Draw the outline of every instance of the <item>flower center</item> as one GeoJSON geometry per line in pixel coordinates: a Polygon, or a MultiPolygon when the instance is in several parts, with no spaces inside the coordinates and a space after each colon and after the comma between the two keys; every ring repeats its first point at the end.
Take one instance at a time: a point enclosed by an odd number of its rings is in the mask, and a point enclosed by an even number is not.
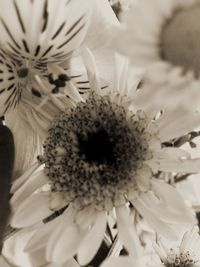
{"type": "Polygon", "coordinates": [[[83,139],[79,138],[79,154],[84,156],[86,161],[92,163],[102,164],[105,163],[110,164],[114,161],[113,152],[114,148],[114,144],[110,139],[108,134],[104,128],[100,129],[96,132],[92,133],[88,133],[87,139],[83,139]]]}
{"type": "Polygon", "coordinates": [[[52,191],[57,191],[66,192],[67,198],[81,207],[92,204],[96,207],[109,210],[117,203],[119,204],[119,195],[122,194],[124,203],[129,186],[136,186],[134,176],[143,166],[145,161],[150,159],[152,156],[148,143],[151,137],[146,130],[148,123],[145,114],[139,111],[135,114],[130,111],[123,105],[109,99],[109,97],[102,97],[93,94],[84,102],[80,102],[78,106],[61,113],[54,121],[44,145],[44,156],[39,158],[45,165],[45,172],[49,178],[52,191]]]}
{"type": "Polygon", "coordinates": [[[25,67],[21,67],[23,68],[20,68],[17,72],[18,77],[21,78],[26,78],[28,76],[29,70],[29,69],[25,67]]]}
{"type": "Polygon", "coordinates": [[[179,254],[173,253],[173,249],[172,252],[170,255],[169,254],[164,265],[166,267],[194,267],[197,262],[197,261],[192,258],[189,252],[179,254]]]}
{"type": "Polygon", "coordinates": [[[1,65],[0,74],[0,94],[4,94],[6,91],[6,98],[4,102],[4,110],[1,112],[5,113],[10,110],[16,107],[21,99],[22,98],[28,101],[35,105],[45,104],[48,97],[53,94],[57,94],[61,92],[64,87],[65,89],[66,83],[70,81],[70,77],[66,73],[64,69],[55,64],[45,63],[38,61],[33,61],[25,59],[21,60],[16,59],[4,49],[0,48],[0,61],[1,65]],[[5,79],[6,81],[6,87],[5,84],[5,79]]]}
{"type": "Polygon", "coordinates": [[[168,61],[178,66],[182,66],[185,72],[191,70],[195,73],[195,77],[199,77],[200,63],[200,59],[198,56],[200,48],[200,23],[199,19],[200,15],[200,4],[198,3],[183,9],[179,9],[175,11],[173,16],[164,26],[162,31],[161,42],[161,55],[163,59],[168,61]]]}

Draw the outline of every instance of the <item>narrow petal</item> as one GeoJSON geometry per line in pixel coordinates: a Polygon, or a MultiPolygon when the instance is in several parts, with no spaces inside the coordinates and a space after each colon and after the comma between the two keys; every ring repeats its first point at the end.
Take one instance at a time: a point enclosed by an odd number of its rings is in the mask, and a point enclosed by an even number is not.
{"type": "Polygon", "coordinates": [[[154,213],[146,206],[142,200],[139,197],[133,201],[132,202],[132,203],[137,210],[145,219],[153,229],[161,235],[167,238],[168,239],[173,239],[171,240],[177,239],[177,235],[175,231],[172,230],[168,224],[163,222],[160,218],[158,214],[158,216],[155,216],[155,213],[154,213]]]}
{"type": "Polygon", "coordinates": [[[90,84],[91,87],[93,91],[99,94],[101,93],[101,90],[99,78],[98,78],[99,76],[97,72],[97,70],[94,57],[91,52],[88,48],[85,48],[83,51],[84,62],[86,67],[90,84]]]}
{"type": "MultiPolygon", "coordinates": [[[[47,260],[51,262],[52,261],[56,263],[60,263],[58,259],[62,259],[62,263],[72,256],[68,255],[68,254],[72,254],[76,252],[72,251],[74,247],[73,247],[69,249],[69,253],[67,253],[66,257],[62,256],[66,259],[64,260],[61,258],[57,257],[57,253],[59,253],[59,244],[67,243],[66,246],[68,245],[69,246],[71,241],[69,238],[69,236],[65,236],[65,242],[63,238],[65,234],[65,230],[69,231],[69,228],[78,228],[74,223],[76,213],[77,213],[73,206],[69,206],[60,217],[60,223],[52,233],[48,242],[47,247],[46,254],[47,260]],[[61,239],[61,243],[59,243],[60,238],[61,239]],[[56,252],[55,253],[55,254],[52,253],[56,252]],[[69,242],[66,241],[68,240],[69,242]]],[[[84,238],[80,235],[78,235],[76,229],[72,234],[76,235],[75,234],[75,232],[78,236],[77,240],[81,237],[81,239],[84,238]]],[[[75,242],[74,246],[79,244],[76,243],[77,239],[72,239],[73,242],[75,242]]],[[[62,253],[64,253],[63,248],[61,252],[62,253]]]]}
{"type": "Polygon", "coordinates": [[[70,225],[66,225],[66,229],[63,229],[63,231],[59,237],[58,235],[58,239],[51,256],[50,257],[51,261],[57,263],[63,263],[70,258],[74,256],[77,252],[83,239],[86,235],[87,231],[77,227],[76,225],[72,224],[70,225]]]}
{"type": "Polygon", "coordinates": [[[121,266],[128,267],[143,267],[139,262],[131,260],[131,258],[127,257],[121,257],[113,258],[115,257],[111,257],[109,258],[102,263],[100,267],[123,267],[121,266]]]}
{"type": "Polygon", "coordinates": [[[81,227],[84,228],[91,227],[89,226],[96,222],[96,215],[97,215],[95,211],[93,206],[89,206],[77,212],[75,217],[74,221],[76,224],[76,225],[81,227]]]}
{"type": "Polygon", "coordinates": [[[161,141],[163,142],[168,141],[174,138],[177,138],[184,135],[193,130],[199,126],[200,118],[199,113],[191,111],[187,111],[184,107],[179,106],[179,110],[175,109],[170,112],[168,111],[163,117],[161,116],[160,120],[157,121],[159,127],[160,137],[161,141]],[[171,118],[173,115],[174,119],[172,121],[171,118]]]}
{"type": "Polygon", "coordinates": [[[158,214],[162,219],[168,223],[175,223],[179,224],[179,222],[185,219],[185,213],[180,213],[179,211],[171,210],[170,207],[166,206],[166,203],[163,202],[159,199],[152,193],[154,192],[146,192],[148,193],[144,193],[140,194],[141,199],[142,199],[147,207],[152,210],[153,213],[158,214]]]}
{"type": "Polygon", "coordinates": [[[130,218],[126,206],[116,207],[117,222],[117,226],[119,234],[120,239],[124,246],[127,248],[129,252],[136,260],[140,258],[141,254],[141,250],[140,243],[138,238],[138,234],[136,233],[134,225],[131,224],[130,218]]]}
{"type": "MultiPolygon", "coordinates": [[[[77,261],[73,258],[68,260],[67,259],[66,263],[65,263],[60,267],[67,267],[65,266],[74,267],[80,267],[80,266],[77,261]]],[[[54,267],[53,265],[52,267],[54,267]]]]}
{"type": "Polygon", "coordinates": [[[34,194],[32,195],[23,202],[21,203],[11,219],[11,225],[14,227],[18,228],[27,227],[35,224],[36,223],[41,222],[45,217],[49,216],[52,212],[49,208],[49,195],[45,193],[41,193],[39,194],[34,194]]]}
{"type": "Polygon", "coordinates": [[[180,248],[180,252],[183,253],[187,253],[187,251],[191,251],[193,250],[193,246],[195,246],[195,243],[199,238],[198,230],[199,232],[198,226],[195,225],[192,229],[193,230],[188,231],[185,233],[181,242],[180,248]]]}
{"type": "Polygon", "coordinates": [[[78,251],[78,260],[80,264],[85,266],[86,265],[91,261],[97,252],[103,240],[103,238],[106,228],[107,216],[105,212],[97,212],[96,215],[96,220],[93,225],[89,232],[84,239],[78,251]]]}
{"type": "Polygon", "coordinates": [[[27,243],[24,249],[24,252],[31,253],[31,252],[41,248],[46,247],[48,240],[50,236],[50,235],[54,229],[58,226],[60,219],[58,216],[57,218],[50,222],[46,224],[45,224],[37,230],[31,238],[27,243]]]}
{"type": "Polygon", "coordinates": [[[36,174],[31,176],[15,193],[11,199],[10,201],[12,206],[13,211],[14,210],[28,197],[36,190],[48,182],[48,180],[46,176],[43,172],[44,171],[40,171],[40,172],[36,174]]]}
{"type": "Polygon", "coordinates": [[[183,149],[174,147],[167,147],[169,148],[164,148],[160,150],[154,152],[154,156],[157,158],[162,159],[171,159],[176,160],[184,158],[191,158],[191,157],[189,152],[183,149]]]}
{"type": "Polygon", "coordinates": [[[18,178],[17,179],[13,184],[11,188],[11,193],[13,193],[19,189],[27,180],[39,167],[40,166],[39,163],[36,163],[32,165],[23,175],[18,178]]]}
{"type": "Polygon", "coordinates": [[[200,158],[195,158],[197,159],[188,159],[178,160],[176,161],[172,159],[168,159],[158,160],[158,168],[160,171],[171,172],[175,172],[192,173],[196,173],[200,171],[200,158]]]}
{"type": "Polygon", "coordinates": [[[187,209],[184,203],[183,199],[177,190],[173,187],[168,184],[155,180],[153,180],[152,183],[152,188],[156,195],[166,203],[166,205],[170,207],[170,209],[175,211],[176,212],[182,213],[185,214],[185,219],[187,220],[191,220],[191,224],[194,219],[192,217],[190,213],[187,209]]]}
{"type": "Polygon", "coordinates": [[[162,261],[164,262],[164,261],[167,257],[167,255],[165,251],[162,247],[162,246],[157,245],[157,243],[155,242],[153,242],[152,245],[154,249],[159,256],[162,261]]]}

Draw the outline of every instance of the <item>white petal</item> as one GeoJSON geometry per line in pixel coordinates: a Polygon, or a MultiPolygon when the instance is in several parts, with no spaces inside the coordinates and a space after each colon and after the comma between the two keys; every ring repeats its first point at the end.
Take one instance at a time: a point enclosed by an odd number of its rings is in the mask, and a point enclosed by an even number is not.
{"type": "Polygon", "coordinates": [[[84,232],[80,230],[80,231],[78,230],[81,229],[81,227],[78,227],[74,224],[75,216],[77,212],[77,210],[75,210],[73,206],[70,206],[64,211],[64,213],[60,216],[60,223],[51,235],[47,246],[46,256],[49,261],[52,261],[56,263],[64,263],[64,261],[65,261],[74,255],[77,251],[80,244],[80,241],[83,239],[84,236],[84,234],[81,235],[81,232],[84,232]],[[70,230],[69,229],[72,229],[72,232],[71,233],[73,236],[72,236],[74,238],[70,239],[70,230]],[[64,248],[64,245],[67,248],[67,247],[70,247],[69,249],[67,249],[67,254],[64,248]],[[63,257],[59,257],[60,252],[61,254],[65,254],[63,257]],[[62,249],[59,251],[60,248],[60,245],[62,246],[62,249]],[[72,246],[70,247],[70,244],[72,244],[72,246]],[[65,239],[64,239],[65,236],[65,239]],[[69,243],[72,242],[72,243],[69,243]]]}
{"type": "Polygon", "coordinates": [[[36,174],[31,176],[14,194],[10,201],[13,210],[17,208],[21,203],[35,191],[48,182],[48,180],[46,176],[43,172],[44,171],[40,171],[40,172],[36,174]]]}
{"type": "Polygon", "coordinates": [[[90,84],[92,90],[97,93],[100,94],[101,92],[100,82],[98,77],[99,77],[96,66],[94,57],[91,51],[87,48],[86,47],[83,51],[83,58],[87,71],[90,84]]]}
{"type": "Polygon", "coordinates": [[[40,163],[36,163],[34,164],[21,176],[14,182],[11,189],[11,193],[13,193],[21,187],[33,173],[34,171],[38,169],[40,165],[38,164],[40,163]]]}
{"type": "Polygon", "coordinates": [[[84,43],[87,47],[88,45],[90,49],[95,50],[105,45],[105,42],[109,40],[111,34],[112,28],[112,26],[116,25],[120,24],[119,23],[114,13],[107,0],[101,0],[100,2],[97,0],[93,0],[94,4],[93,11],[90,24],[84,43]],[[97,38],[96,32],[98,28],[98,36],[97,38]]]}
{"type": "Polygon", "coordinates": [[[150,210],[139,197],[133,201],[132,202],[132,203],[137,210],[144,218],[154,230],[160,234],[168,239],[173,239],[171,240],[177,239],[177,235],[175,231],[172,230],[168,224],[163,222],[161,218],[160,220],[159,214],[157,215],[150,210]]]}
{"type": "Polygon", "coordinates": [[[138,186],[141,191],[147,191],[150,187],[150,180],[152,177],[152,173],[151,169],[147,166],[143,166],[143,168],[139,171],[137,176],[135,178],[136,182],[138,186]]]}
{"type": "Polygon", "coordinates": [[[162,171],[169,172],[175,172],[192,173],[196,173],[200,171],[200,158],[195,158],[197,159],[188,159],[178,160],[176,161],[172,159],[168,159],[158,160],[158,169],[162,171]]]}
{"type": "Polygon", "coordinates": [[[154,152],[154,156],[157,158],[165,160],[163,159],[170,159],[177,160],[183,158],[191,158],[189,152],[183,149],[174,147],[167,147],[169,148],[164,148],[160,150],[154,152]]]}
{"type": "Polygon", "coordinates": [[[180,248],[180,252],[183,253],[187,253],[187,251],[192,251],[196,244],[197,246],[197,240],[199,240],[199,235],[198,230],[199,232],[198,226],[194,226],[191,230],[185,233],[181,242],[180,248]]]}
{"type": "Polygon", "coordinates": [[[111,257],[107,259],[99,266],[102,267],[143,267],[143,266],[139,264],[139,262],[131,260],[131,258],[127,257],[119,257],[117,258],[111,257]]]}
{"type": "Polygon", "coordinates": [[[38,249],[46,247],[49,239],[50,235],[58,225],[59,224],[60,218],[58,217],[52,221],[47,223],[40,227],[28,241],[24,249],[24,252],[30,253],[38,249]]]}
{"type": "Polygon", "coordinates": [[[78,262],[82,265],[87,265],[93,258],[97,252],[103,240],[103,236],[104,236],[106,228],[107,216],[105,212],[97,212],[96,215],[96,220],[81,244],[81,245],[78,251],[78,262]]]}
{"type": "Polygon", "coordinates": [[[138,238],[138,234],[136,233],[134,225],[131,224],[130,218],[126,206],[122,206],[120,207],[116,207],[117,222],[117,226],[119,234],[120,239],[124,246],[128,249],[129,253],[133,256],[134,259],[139,259],[141,255],[141,250],[140,243],[138,238]]]}
{"type": "Polygon", "coordinates": [[[76,225],[81,227],[82,228],[87,228],[91,225],[96,221],[96,215],[97,215],[95,211],[93,206],[89,206],[77,212],[74,220],[74,223],[76,223],[76,225]]]}
{"type": "Polygon", "coordinates": [[[86,230],[84,229],[78,228],[75,224],[67,225],[67,221],[66,223],[66,229],[63,229],[63,231],[59,237],[58,235],[58,239],[52,252],[52,254],[50,257],[51,260],[56,263],[63,263],[68,259],[75,255],[77,252],[79,248],[82,241],[86,234],[86,230]]]}
{"type": "Polygon", "coordinates": [[[175,223],[179,224],[179,222],[185,219],[185,213],[179,213],[179,211],[171,210],[170,207],[166,206],[166,204],[165,202],[161,202],[152,192],[148,192],[143,194],[141,192],[140,196],[141,198],[144,202],[147,207],[152,210],[153,213],[158,214],[162,219],[168,223],[175,223]]]}
{"type": "MultiPolygon", "coordinates": [[[[80,267],[80,266],[74,258],[68,260],[66,260],[68,261],[61,266],[59,267],[69,267],[67,266],[72,267],[80,267]]],[[[52,267],[54,267],[53,265],[52,267]]]]}
{"type": "Polygon", "coordinates": [[[30,226],[42,221],[45,218],[51,214],[52,214],[52,212],[49,208],[49,195],[44,193],[39,193],[41,194],[34,194],[32,195],[23,202],[21,203],[11,219],[11,224],[13,227],[20,228],[30,226]]]}
{"type": "Polygon", "coordinates": [[[187,111],[186,109],[180,106],[179,105],[179,110],[175,109],[170,112],[166,112],[166,116],[164,115],[163,117],[161,116],[160,120],[157,122],[159,126],[160,138],[162,142],[168,141],[174,138],[177,138],[184,135],[193,130],[199,126],[200,118],[199,114],[197,113],[187,111]],[[173,115],[174,119],[172,121],[171,119],[173,115]]]}
{"type": "Polygon", "coordinates": [[[181,214],[181,213],[185,214],[185,217],[186,221],[191,220],[191,224],[193,220],[190,213],[187,209],[184,203],[184,200],[176,189],[170,185],[156,180],[153,180],[152,183],[152,189],[161,200],[163,200],[170,209],[175,211],[176,212],[181,214]]]}
{"type": "Polygon", "coordinates": [[[14,1],[1,1],[0,15],[2,19],[0,24],[1,38],[1,42],[7,45],[7,49],[13,53],[15,57],[22,55],[28,58],[39,58],[58,59],[64,56],[66,57],[80,45],[84,38],[88,28],[93,4],[91,0],[86,0],[83,6],[81,0],[77,0],[69,1],[61,0],[58,2],[54,0],[41,0],[27,1],[23,3],[19,0],[14,1]],[[11,48],[6,44],[11,42],[11,48]]]}
{"type": "Polygon", "coordinates": [[[167,257],[167,255],[165,251],[162,247],[162,246],[157,245],[157,243],[155,242],[153,242],[152,245],[154,249],[159,256],[162,261],[164,262],[164,261],[167,257]]]}

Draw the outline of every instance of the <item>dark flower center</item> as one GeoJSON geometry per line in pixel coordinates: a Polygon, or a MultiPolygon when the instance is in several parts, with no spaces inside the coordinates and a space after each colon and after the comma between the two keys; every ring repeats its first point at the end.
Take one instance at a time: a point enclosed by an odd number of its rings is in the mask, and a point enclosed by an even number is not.
{"type": "Polygon", "coordinates": [[[198,3],[183,9],[179,9],[175,11],[172,17],[163,27],[161,39],[161,55],[163,59],[176,65],[183,67],[184,71],[188,71],[192,70],[197,78],[199,76],[200,66],[200,59],[197,55],[199,54],[200,44],[200,19],[199,21],[200,13],[200,4],[198,3]]]}
{"type": "Polygon", "coordinates": [[[20,68],[17,72],[19,78],[24,78],[28,76],[29,70],[30,69],[23,67],[25,68],[20,68]]]}
{"type": "Polygon", "coordinates": [[[114,146],[113,142],[111,142],[108,134],[105,129],[101,128],[97,132],[91,133],[93,132],[88,133],[88,135],[86,139],[78,138],[79,140],[79,150],[80,156],[84,155],[86,161],[90,163],[95,162],[93,163],[102,164],[104,163],[111,164],[114,162],[113,153],[114,146]]]}

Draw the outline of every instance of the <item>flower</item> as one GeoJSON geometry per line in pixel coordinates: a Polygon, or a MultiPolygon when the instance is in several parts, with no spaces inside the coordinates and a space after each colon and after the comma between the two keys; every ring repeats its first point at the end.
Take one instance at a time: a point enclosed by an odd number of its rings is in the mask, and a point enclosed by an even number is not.
{"type": "MultiPolygon", "coordinates": [[[[79,81],[78,77],[71,77],[70,71],[63,69],[60,65],[65,59],[68,63],[73,53],[80,46],[87,32],[92,11],[91,1],[86,0],[83,7],[80,0],[70,1],[62,0],[58,2],[54,0],[43,0],[29,1],[25,4],[20,1],[8,1],[1,1],[0,6],[0,30],[1,34],[0,41],[0,114],[6,116],[6,124],[11,128],[14,133],[16,146],[16,172],[23,170],[22,164],[26,168],[30,163],[35,152],[39,152],[41,140],[44,136],[49,123],[56,114],[67,105],[71,105],[68,96],[73,97],[73,84],[79,81]],[[29,153],[26,152],[29,146],[29,153]]],[[[81,80],[85,82],[85,78],[81,80]]]]}
{"type": "MultiPolygon", "coordinates": [[[[1,36],[0,57],[1,69],[0,71],[1,115],[7,114],[17,107],[20,115],[25,117],[27,122],[31,121],[30,125],[34,128],[33,124],[41,124],[45,127],[44,121],[48,118],[48,114],[50,115],[55,113],[56,106],[63,105],[67,103],[65,96],[61,100],[58,93],[62,93],[65,86],[70,79],[66,71],[59,66],[64,60],[69,59],[72,54],[80,45],[86,34],[89,23],[89,18],[91,15],[91,1],[86,1],[85,5],[80,7],[80,0],[70,1],[60,1],[59,4],[54,0],[49,1],[44,0],[40,1],[28,1],[25,6],[19,1],[7,1],[1,3],[1,21],[0,26],[1,36]],[[48,111],[41,111],[41,107],[45,105],[49,98],[54,105],[52,108],[48,107],[48,111]],[[73,17],[69,14],[75,10],[73,17]],[[40,119],[42,123],[37,122],[40,119]],[[30,117],[36,118],[31,120],[30,117]]],[[[66,94],[70,94],[70,86],[66,94]]]]}
{"type": "Polygon", "coordinates": [[[165,267],[177,266],[188,267],[198,267],[200,262],[199,246],[200,242],[199,231],[197,225],[190,230],[185,233],[181,241],[179,246],[174,248],[170,248],[170,249],[163,245],[159,242],[159,245],[155,244],[154,243],[154,247],[160,258],[162,262],[165,267]]]}
{"type": "Polygon", "coordinates": [[[123,23],[120,29],[116,30],[116,35],[113,42],[116,48],[122,53],[128,56],[134,65],[138,65],[145,68],[146,74],[146,79],[153,83],[168,84],[186,84],[191,88],[195,85],[199,86],[199,67],[200,65],[199,58],[197,57],[199,49],[199,19],[200,6],[198,0],[185,1],[185,0],[176,1],[172,0],[166,1],[154,0],[150,2],[147,0],[137,1],[133,0],[132,6],[123,16],[123,23]]]}
{"type": "Polygon", "coordinates": [[[124,266],[129,267],[148,267],[152,266],[161,267],[174,267],[178,266],[183,267],[198,267],[200,258],[199,249],[200,239],[198,231],[199,231],[198,227],[194,226],[191,230],[187,231],[183,236],[179,246],[175,247],[167,246],[161,243],[161,239],[159,243],[152,243],[160,259],[156,258],[148,259],[148,262],[144,260],[144,255],[139,258],[133,259],[130,257],[111,257],[107,259],[102,263],[101,267],[120,267],[124,266]]]}
{"type": "MultiPolygon", "coordinates": [[[[101,40],[107,37],[110,26],[117,23],[110,12],[110,7],[105,4],[106,0],[101,2],[103,6],[99,7],[98,1],[86,0],[83,6],[80,0],[68,1],[70,0],[62,0],[58,2],[54,0],[38,0],[34,1],[27,1],[26,6],[20,1],[8,1],[0,3],[0,33],[1,31],[0,43],[0,115],[5,115],[6,119],[6,124],[14,131],[17,155],[16,160],[16,172],[20,172],[29,166],[35,153],[41,153],[41,142],[45,136],[53,117],[67,106],[71,106],[74,98],[77,98],[75,86],[79,88],[80,94],[89,90],[88,83],[88,78],[85,70],[81,65],[80,48],[83,42],[97,53],[98,58],[102,57],[102,49],[99,49],[97,39],[94,38],[94,29],[92,26],[101,28],[101,40]],[[79,57],[79,64],[76,62],[79,57]]],[[[104,64],[109,64],[114,57],[112,52],[104,61],[104,64]]],[[[101,71],[102,79],[102,87],[105,86],[107,77],[101,71]]],[[[105,44],[103,49],[106,51],[105,44]]]]}
{"type": "MultiPolygon", "coordinates": [[[[157,232],[168,238],[175,238],[176,234],[171,226],[181,223],[183,227],[194,222],[193,216],[184,204],[183,200],[173,187],[156,178],[156,172],[197,172],[200,168],[200,159],[191,159],[189,153],[179,148],[165,146],[165,142],[181,135],[199,122],[199,118],[192,111],[181,106],[176,102],[181,111],[176,114],[177,107],[166,106],[165,97],[156,102],[158,92],[155,88],[147,90],[134,88],[128,80],[129,74],[128,66],[116,65],[116,77],[108,87],[101,89],[96,71],[96,66],[91,51],[85,48],[84,57],[92,90],[86,99],[79,100],[80,96],[74,106],[60,113],[54,120],[44,143],[44,154],[38,157],[38,161],[15,182],[12,189],[13,196],[11,200],[13,211],[11,222],[12,227],[20,228],[32,226],[39,228],[27,245],[26,250],[30,251],[42,247],[46,247],[46,256],[49,262],[62,263],[76,254],[81,265],[89,263],[97,252],[103,239],[108,219],[111,214],[116,218],[118,233],[122,243],[133,256],[141,247],[132,220],[132,210],[139,213],[157,232]],[[59,216],[47,223],[55,211],[59,216]],[[166,109],[160,114],[161,103],[166,109]],[[154,108],[158,108],[156,114],[154,108]],[[148,92],[150,98],[146,97],[148,92]]],[[[180,97],[176,99],[182,103],[180,90],[180,97]]],[[[173,98],[173,94],[168,96],[173,98]]]]}

